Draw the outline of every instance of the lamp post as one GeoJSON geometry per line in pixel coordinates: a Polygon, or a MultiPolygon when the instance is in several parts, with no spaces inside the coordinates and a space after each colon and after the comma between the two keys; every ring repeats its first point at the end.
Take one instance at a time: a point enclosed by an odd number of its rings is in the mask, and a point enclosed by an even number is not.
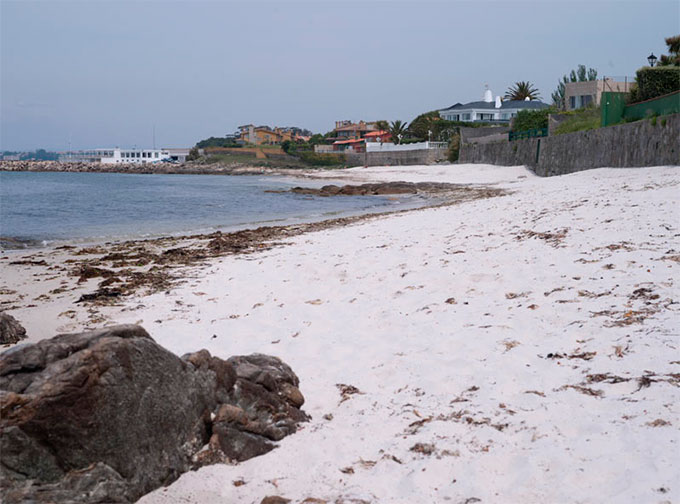
{"type": "Polygon", "coordinates": [[[648,57],[647,59],[651,67],[654,67],[657,60],[657,58],[652,52],[648,57]]]}

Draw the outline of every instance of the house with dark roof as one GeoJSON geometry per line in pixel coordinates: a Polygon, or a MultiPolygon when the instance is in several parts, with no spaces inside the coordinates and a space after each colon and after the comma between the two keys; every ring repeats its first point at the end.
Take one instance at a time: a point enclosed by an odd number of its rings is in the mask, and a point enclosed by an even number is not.
{"type": "Polygon", "coordinates": [[[457,103],[450,107],[439,110],[440,117],[445,120],[471,122],[509,123],[512,118],[521,110],[535,110],[547,108],[549,105],[536,100],[511,100],[503,101],[499,95],[494,101],[492,92],[487,88],[484,94],[484,99],[481,101],[470,102],[465,104],[457,103]]]}

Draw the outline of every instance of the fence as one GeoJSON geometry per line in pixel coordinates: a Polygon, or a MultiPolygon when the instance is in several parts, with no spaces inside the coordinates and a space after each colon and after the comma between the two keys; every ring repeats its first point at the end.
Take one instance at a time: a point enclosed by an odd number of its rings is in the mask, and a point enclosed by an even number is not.
{"type": "Polygon", "coordinates": [[[540,128],[538,129],[534,129],[523,131],[516,132],[510,131],[508,134],[508,140],[511,141],[531,138],[548,137],[548,128],[540,128]]]}
{"type": "Polygon", "coordinates": [[[672,93],[638,103],[629,105],[625,105],[625,93],[604,92],[602,96],[601,117],[601,124],[603,127],[619,123],[624,120],[629,120],[631,121],[643,119],[649,116],[667,115],[680,112],[680,91],[676,91],[672,93]]]}
{"type": "Polygon", "coordinates": [[[422,142],[407,144],[377,143],[379,142],[366,142],[366,152],[388,152],[411,151],[417,150],[440,149],[446,149],[448,145],[446,142],[429,142],[422,142]]]}

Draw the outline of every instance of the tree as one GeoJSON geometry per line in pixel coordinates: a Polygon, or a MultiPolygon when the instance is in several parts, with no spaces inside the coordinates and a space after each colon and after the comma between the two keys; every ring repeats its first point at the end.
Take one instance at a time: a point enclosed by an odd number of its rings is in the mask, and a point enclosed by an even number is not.
{"type": "Polygon", "coordinates": [[[291,150],[293,150],[294,144],[289,140],[284,140],[281,144],[281,149],[286,153],[290,153],[291,150]]]}
{"type": "Polygon", "coordinates": [[[315,134],[310,137],[310,139],[308,143],[312,146],[319,144],[322,144],[324,141],[324,135],[320,134],[315,134]]]}
{"type": "Polygon", "coordinates": [[[540,95],[537,89],[528,81],[520,81],[515,83],[513,87],[508,88],[504,98],[510,100],[525,100],[527,97],[530,100],[536,100],[540,99],[540,95]]]}
{"type": "Polygon", "coordinates": [[[412,121],[408,127],[408,131],[410,135],[421,140],[428,140],[432,137],[435,138],[441,128],[439,127],[442,120],[438,111],[436,110],[421,114],[412,121]]]}
{"type": "Polygon", "coordinates": [[[379,120],[375,122],[376,127],[378,131],[388,131],[390,127],[388,121],[384,120],[379,120]]]}
{"type": "Polygon", "coordinates": [[[565,100],[565,85],[570,82],[578,82],[593,81],[597,79],[597,70],[590,68],[586,70],[585,65],[578,65],[577,69],[571,71],[568,78],[566,74],[558,83],[558,86],[551,96],[554,105],[560,109],[564,109],[566,105],[565,100]]]}
{"type": "Polygon", "coordinates": [[[407,129],[407,123],[403,122],[400,120],[394,120],[389,126],[388,130],[391,136],[393,142],[400,144],[402,138],[405,134],[407,129]]]}
{"type": "Polygon", "coordinates": [[[669,55],[660,55],[658,66],[680,66],[680,35],[679,35],[666,38],[665,41],[668,47],[669,55]]]}

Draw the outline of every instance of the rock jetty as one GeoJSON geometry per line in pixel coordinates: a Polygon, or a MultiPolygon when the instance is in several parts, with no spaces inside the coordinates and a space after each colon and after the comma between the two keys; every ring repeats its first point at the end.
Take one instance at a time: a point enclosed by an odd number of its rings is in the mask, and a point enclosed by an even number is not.
{"type": "Polygon", "coordinates": [[[428,182],[414,183],[399,181],[397,182],[371,183],[356,185],[346,185],[342,186],[332,185],[328,185],[324,186],[319,189],[304,187],[294,187],[289,191],[300,194],[306,194],[320,196],[332,196],[341,195],[346,196],[369,195],[419,194],[420,193],[428,194],[448,192],[459,189],[463,186],[447,183],[440,183],[428,182]]]}

